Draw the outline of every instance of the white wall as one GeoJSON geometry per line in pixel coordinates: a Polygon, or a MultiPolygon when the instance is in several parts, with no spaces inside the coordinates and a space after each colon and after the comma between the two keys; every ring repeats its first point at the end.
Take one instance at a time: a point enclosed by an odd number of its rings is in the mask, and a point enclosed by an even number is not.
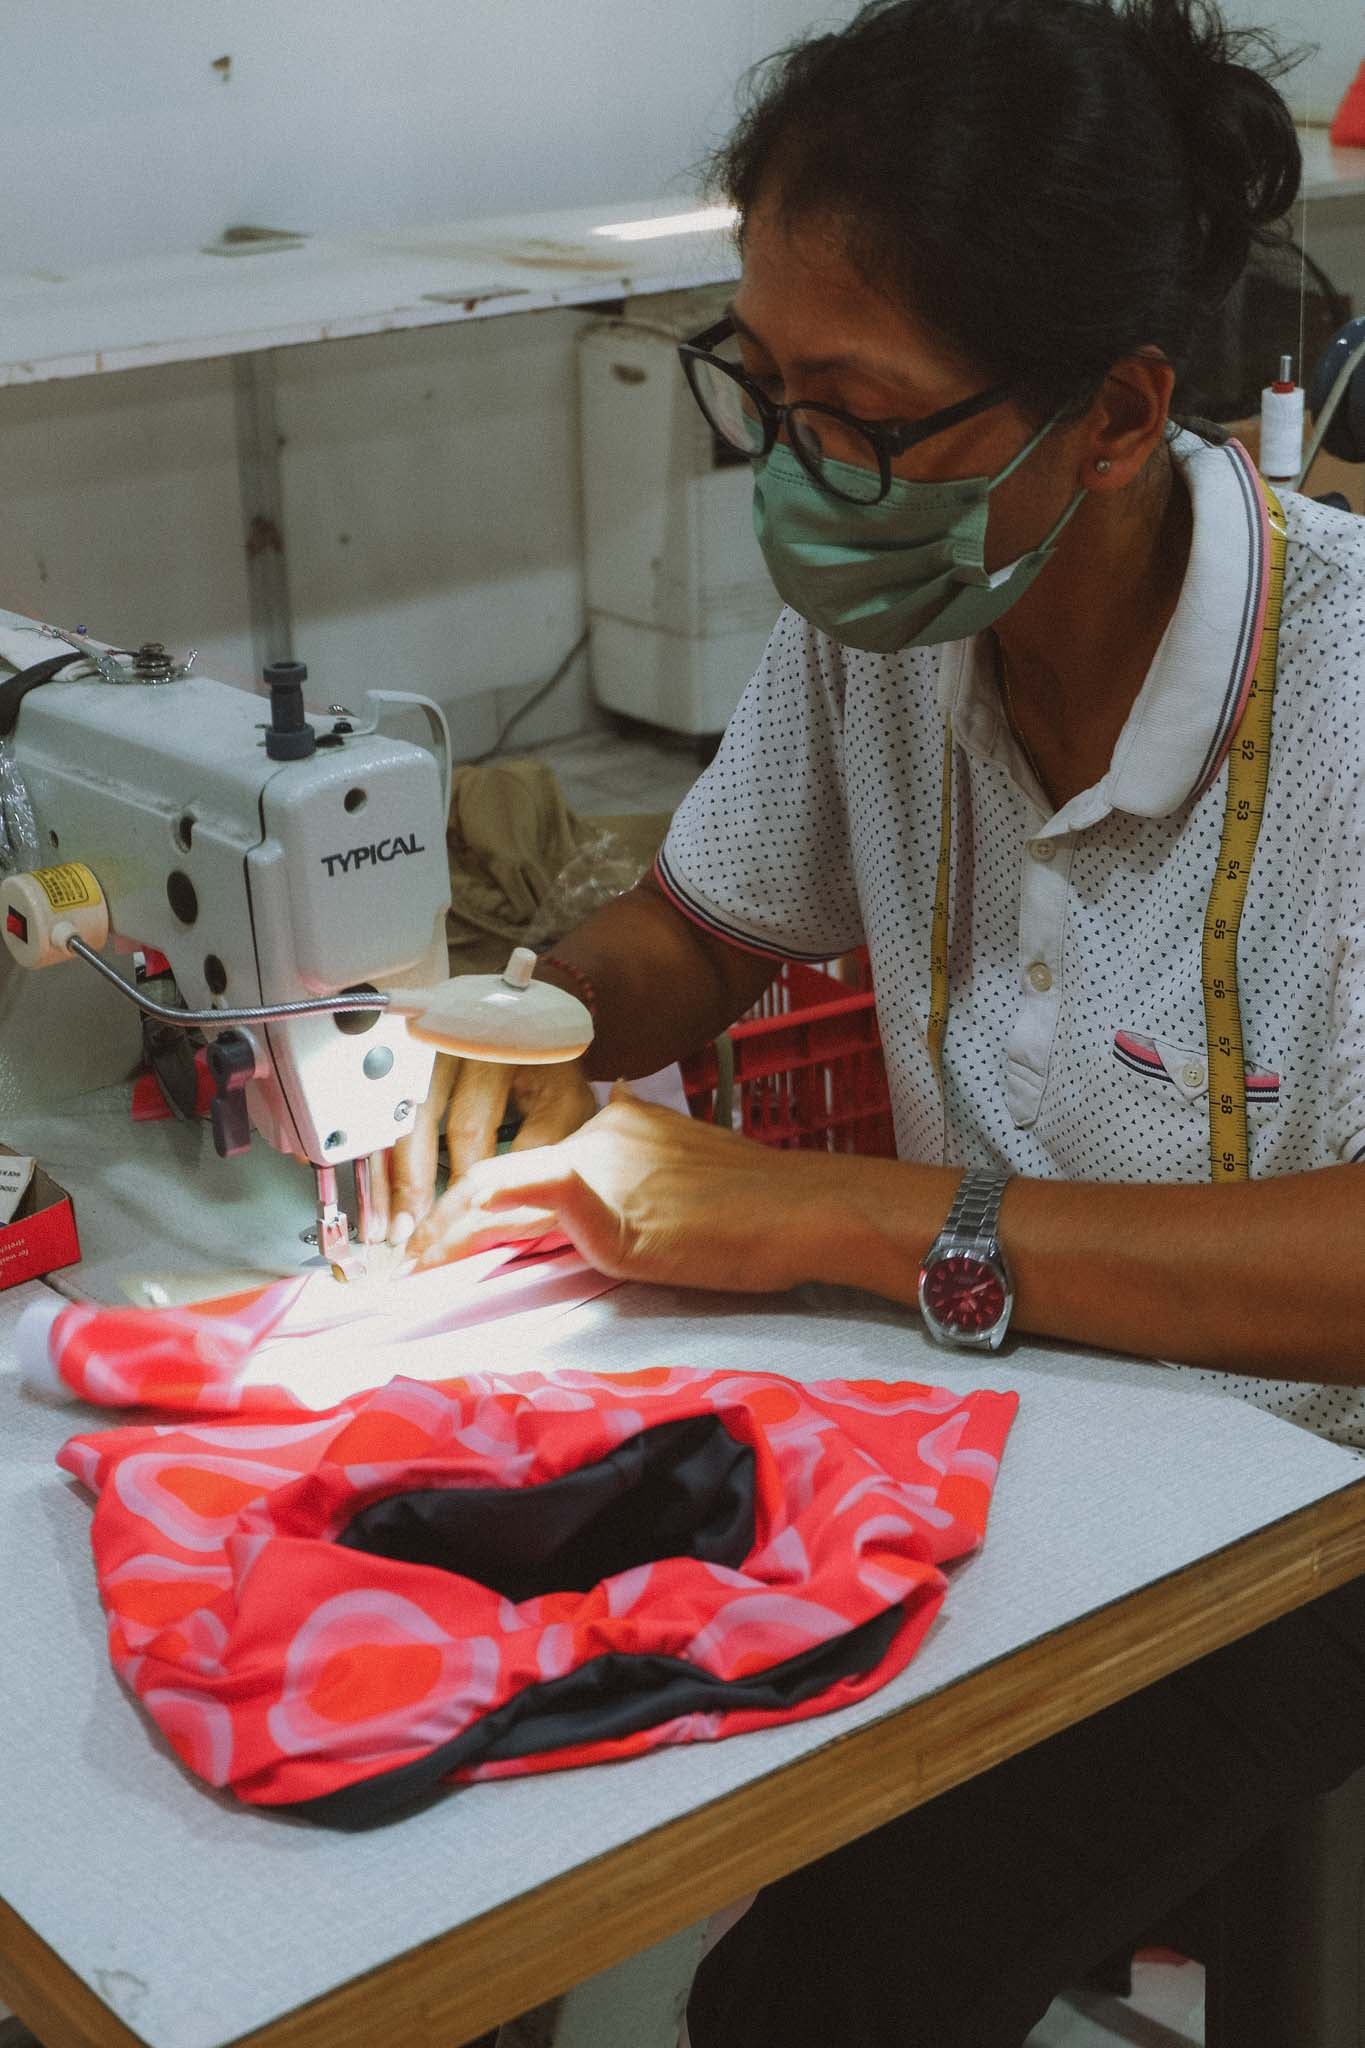
{"type": "MultiPolygon", "coordinates": [[[[848,0],[488,0],[42,0],[3,0],[7,172],[0,180],[0,268],[68,268],[204,244],[234,222],[319,231],[688,193],[697,163],[732,123],[737,79],[749,63],[823,19],[847,19],[848,0]]],[[[476,752],[580,635],[583,605],[572,342],[580,315],[518,317],[276,353],[287,551],[297,646],[323,695],[345,701],[379,673],[463,706],[455,722],[462,751],[476,752]]],[[[228,368],[213,363],[0,392],[0,599],[120,641],[151,636],[201,647],[210,672],[245,678],[252,672],[228,368]]],[[[521,737],[580,729],[592,714],[582,660],[521,737]]]]}
{"type": "MultiPolygon", "coordinates": [[[[415,0],[0,0],[5,56],[5,170],[0,182],[0,268],[60,268],[201,243],[243,220],[316,230],[682,193],[700,156],[728,129],[743,68],[812,25],[847,20],[852,0],[415,0]],[[231,56],[226,83],[212,64],[231,56]]],[[[463,705],[457,724],[465,752],[481,750],[512,706],[555,668],[580,631],[583,607],[572,356],[578,316],[566,312],[337,344],[277,354],[287,536],[298,649],[326,695],[346,699],[379,669],[463,705]]],[[[205,649],[205,667],[246,678],[252,665],[239,527],[230,376],[222,363],[0,391],[0,600],[122,640],[155,636],[205,649]]],[[[1329,112],[1365,51],[1362,0],[1229,1],[1236,13],[1323,47],[1289,88],[1297,111],[1307,95],[1329,112]]],[[[582,662],[522,736],[576,729],[590,714],[582,662]]]]}
{"type": "Polygon", "coordinates": [[[0,184],[0,267],[74,265],[204,243],[229,223],[254,222],[313,230],[443,219],[653,195],[686,187],[691,166],[730,123],[736,77],[753,58],[792,38],[818,17],[848,18],[847,0],[476,0],[65,0],[2,0],[6,169],[0,184]]]}
{"type": "MultiPolygon", "coordinates": [[[[205,242],[233,221],[313,229],[401,223],[660,194],[686,185],[691,166],[730,123],[736,80],[746,65],[814,23],[848,19],[855,0],[482,0],[40,0],[0,0],[4,55],[5,171],[0,183],[0,268],[76,265],[205,242]]],[[[1234,20],[1269,26],[1291,43],[1316,42],[1321,52],[1287,82],[1295,110],[1327,118],[1365,55],[1365,11],[1360,0],[1223,0],[1234,20]]]]}
{"type": "Polygon", "coordinates": [[[1329,122],[1359,66],[1365,62],[1365,8],[1360,0],[1222,0],[1227,14],[1235,24],[1267,28],[1286,49],[1310,48],[1311,54],[1281,81],[1281,88],[1299,120],[1329,122]]]}
{"type": "MultiPolygon", "coordinates": [[[[553,673],[583,631],[583,590],[573,340],[583,316],[560,313],[506,318],[278,353],[277,401],[291,592],[299,653],[326,690],[350,703],[366,680],[422,690],[444,701],[481,697],[452,721],[458,752],[486,749],[519,700],[518,690],[553,673]]],[[[586,661],[578,661],[534,731],[541,734],[580,730],[589,722],[586,661]]]]}

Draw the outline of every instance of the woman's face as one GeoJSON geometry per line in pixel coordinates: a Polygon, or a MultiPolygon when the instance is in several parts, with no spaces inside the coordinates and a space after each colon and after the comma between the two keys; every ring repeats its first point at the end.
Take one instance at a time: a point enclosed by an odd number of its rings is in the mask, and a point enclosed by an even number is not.
{"type": "MultiPolygon", "coordinates": [[[[811,220],[784,226],[771,208],[759,205],[746,221],[742,280],[732,303],[744,369],[778,403],[807,399],[827,404],[869,421],[908,425],[988,389],[995,379],[953,353],[935,336],[865,280],[842,253],[836,223],[811,220]]],[[[1080,470],[1074,422],[1054,430],[992,495],[985,566],[994,571],[1036,546],[1077,490],[1080,470]]],[[[895,476],[934,481],[999,473],[1036,433],[1036,423],[1008,399],[1001,404],[908,450],[891,464],[895,476]]]]}

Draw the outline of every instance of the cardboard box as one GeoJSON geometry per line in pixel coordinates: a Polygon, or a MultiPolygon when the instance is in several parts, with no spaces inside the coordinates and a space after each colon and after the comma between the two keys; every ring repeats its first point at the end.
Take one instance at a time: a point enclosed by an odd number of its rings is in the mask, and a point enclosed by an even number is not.
{"type": "MultiPolygon", "coordinates": [[[[31,1180],[12,1222],[0,1228],[0,1291],[77,1262],[81,1256],[71,1196],[37,1164],[31,1180]]],[[[0,1144],[0,1152],[14,1157],[12,1149],[0,1144]]]]}

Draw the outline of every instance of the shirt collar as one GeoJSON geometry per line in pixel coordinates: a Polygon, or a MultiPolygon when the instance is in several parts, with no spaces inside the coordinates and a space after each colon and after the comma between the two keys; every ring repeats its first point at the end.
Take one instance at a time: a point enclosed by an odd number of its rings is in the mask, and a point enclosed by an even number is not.
{"type": "MultiPolygon", "coordinates": [[[[1113,751],[1108,771],[1092,789],[1080,793],[1057,816],[1056,825],[1078,830],[1116,809],[1143,816],[1168,816],[1209,785],[1221,766],[1245,701],[1256,659],[1264,610],[1268,555],[1264,505],[1251,458],[1237,441],[1214,447],[1183,430],[1171,445],[1190,493],[1193,513],[1190,555],[1177,605],[1113,751]]],[[[1000,705],[989,641],[983,636],[944,645],[940,663],[938,695],[958,742],[970,752],[1011,765],[1012,748],[1000,705]]]]}

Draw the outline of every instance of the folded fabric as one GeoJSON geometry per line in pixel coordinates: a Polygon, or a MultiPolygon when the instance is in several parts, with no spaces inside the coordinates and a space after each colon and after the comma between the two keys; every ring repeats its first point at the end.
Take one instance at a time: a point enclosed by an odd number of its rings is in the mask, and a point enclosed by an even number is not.
{"type": "Polygon", "coordinates": [[[175,1308],[110,1307],[45,1298],[22,1313],[14,1337],[21,1374],[35,1391],[104,1406],[145,1406],[167,1413],[268,1417],[329,1410],[340,1400],[395,1376],[438,1379],[450,1377],[448,1334],[494,1322],[517,1331],[566,1313],[618,1285],[588,1264],[554,1231],[530,1245],[516,1244],[394,1282],[381,1278],[339,1286],[324,1268],[239,1293],[175,1308]]]}
{"type": "Polygon", "coordinates": [[[434,1383],[400,1378],[321,1413],[270,1422],[189,1418],[72,1437],[58,1461],[97,1495],[91,1536],[113,1665],[191,1771],[245,1800],[351,1828],[389,1817],[446,1784],[618,1758],[665,1744],[711,1739],[829,1711],[869,1695],[908,1663],[945,1596],[944,1564],[979,1545],[1016,1397],[861,1380],[800,1384],[776,1375],[672,1368],[605,1376],[574,1370],[476,1375],[434,1383]]]}
{"type": "Polygon", "coordinates": [[[500,971],[512,944],[543,946],[584,921],[602,903],[632,887],[652,865],[670,821],[666,814],[582,818],[569,809],[552,769],[536,758],[505,758],[456,768],[452,777],[447,841],[452,900],[446,923],[451,973],[500,971]]]}

